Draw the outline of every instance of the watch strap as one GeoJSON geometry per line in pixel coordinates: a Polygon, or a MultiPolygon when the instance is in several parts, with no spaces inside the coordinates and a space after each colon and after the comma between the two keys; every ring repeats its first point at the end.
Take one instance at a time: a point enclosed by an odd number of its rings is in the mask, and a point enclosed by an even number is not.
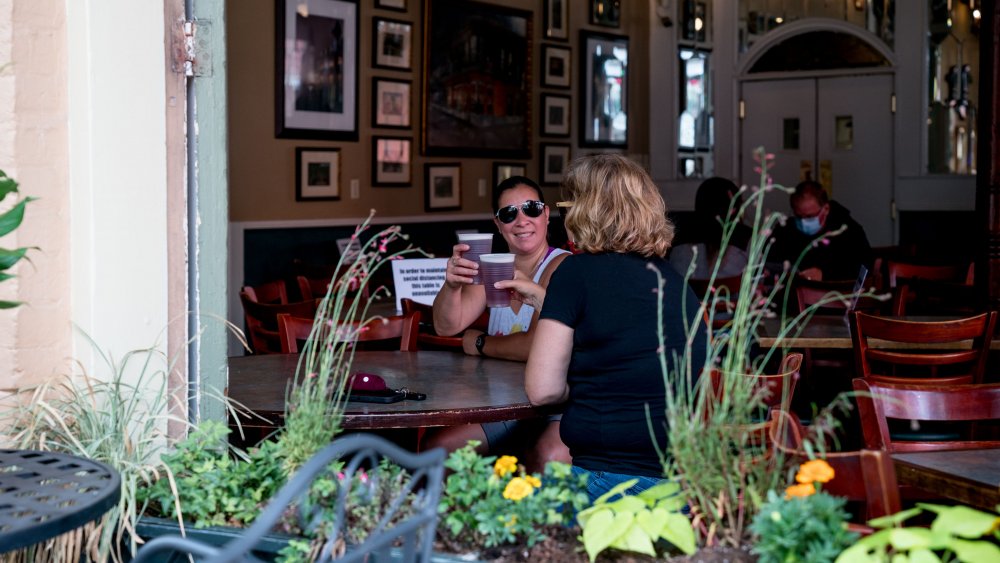
{"type": "Polygon", "coordinates": [[[485,345],[486,338],[486,334],[484,333],[479,335],[478,335],[475,342],[475,346],[477,350],[480,355],[485,355],[483,350],[485,345]]]}

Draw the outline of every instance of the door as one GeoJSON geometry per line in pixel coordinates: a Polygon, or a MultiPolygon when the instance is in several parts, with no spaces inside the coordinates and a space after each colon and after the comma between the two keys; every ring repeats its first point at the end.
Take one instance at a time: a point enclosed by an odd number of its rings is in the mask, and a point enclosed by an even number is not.
{"type": "MultiPolygon", "coordinates": [[[[748,81],[742,84],[745,117],[741,129],[741,166],[743,183],[757,184],[760,175],[754,171],[753,149],[761,144],[776,157],[772,170],[773,181],[792,188],[807,174],[824,185],[835,199],[849,209],[856,220],[864,227],[872,246],[893,245],[895,228],[891,211],[893,195],[893,127],[890,103],[892,92],[892,75],[883,74],[784,80],[748,81]]],[[[766,202],[769,208],[790,213],[787,195],[773,193],[766,202]]]]}

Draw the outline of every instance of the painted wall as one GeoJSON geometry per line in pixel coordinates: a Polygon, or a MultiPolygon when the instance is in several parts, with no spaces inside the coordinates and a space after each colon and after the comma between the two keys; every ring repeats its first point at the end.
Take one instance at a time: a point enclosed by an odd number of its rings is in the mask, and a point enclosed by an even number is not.
{"type": "MultiPolygon", "coordinates": [[[[512,159],[424,157],[419,154],[420,124],[420,91],[423,1],[407,0],[407,13],[373,9],[374,1],[360,0],[360,85],[359,108],[360,137],[358,142],[333,142],[274,138],[274,109],[275,3],[271,0],[228,0],[227,11],[230,154],[230,220],[236,222],[338,219],[364,217],[373,207],[381,217],[424,215],[424,162],[460,162],[462,166],[462,209],[453,214],[487,213],[490,199],[478,196],[477,181],[481,179],[490,187],[493,161],[512,159]],[[378,129],[376,135],[400,135],[414,138],[413,185],[406,188],[371,188],[371,80],[375,76],[412,81],[411,131],[378,129]],[[341,149],[341,201],[295,202],[295,147],[335,147],[341,149]],[[413,22],[413,71],[372,69],[371,35],[373,16],[413,22]],[[349,180],[360,180],[360,198],[349,199],[349,180]]],[[[648,63],[648,23],[645,6],[638,2],[622,2],[621,28],[617,29],[589,25],[588,2],[569,0],[569,42],[544,41],[542,2],[535,0],[514,0],[493,3],[533,12],[533,73],[532,159],[525,161],[529,177],[539,176],[539,142],[572,142],[574,156],[594,151],[577,149],[578,129],[579,29],[630,35],[629,87],[629,152],[641,162],[648,162],[648,122],[635,116],[647,115],[648,63]],[[573,95],[570,139],[539,136],[539,113],[542,92],[573,95]],[[539,64],[543,42],[572,48],[571,90],[541,89],[539,64]]],[[[559,189],[551,187],[545,196],[556,199],[559,189]]],[[[447,214],[435,212],[428,220],[447,214]]]]}

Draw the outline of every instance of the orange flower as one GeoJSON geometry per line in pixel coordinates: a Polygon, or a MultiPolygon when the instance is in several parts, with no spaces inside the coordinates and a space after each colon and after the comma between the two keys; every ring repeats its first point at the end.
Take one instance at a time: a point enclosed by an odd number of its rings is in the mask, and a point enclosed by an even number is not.
{"type": "Polygon", "coordinates": [[[833,479],[834,475],[834,470],[825,460],[818,459],[811,460],[800,465],[798,473],[796,475],[796,481],[801,484],[811,484],[816,482],[825,483],[833,479]]]}
{"type": "Polygon", "coordinates": [[[789,486],[785,492],[785,498],[789,499],[793,497],[807,497],[813,495],[815,492],[815,486],[810,483],[806,484],[800,484],[789,486]]]}

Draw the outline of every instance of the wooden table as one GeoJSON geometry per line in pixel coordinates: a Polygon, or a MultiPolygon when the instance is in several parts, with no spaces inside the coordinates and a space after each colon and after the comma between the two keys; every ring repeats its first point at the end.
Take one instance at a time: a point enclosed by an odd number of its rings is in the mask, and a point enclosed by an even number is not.
{"type": "Polygon", "coordinates": [[[895,466],[899,485],[911,485],[978,508],[994,511],[1000,503],[1000,449],[975,449],[971,450],[939,451],[912,453],[897,453],[892,456],[895,466]]]}
{"type": "MultiPolygon", "coordinates": [[[[422,401],[408,400],[388,404],[348,402],[343,423],[344,429],[415,428],[520,419],[544,415],[546,410],[529,405],[524,389],[524,363],[469,356],[460,353],[443,351],[395,352],[358,351],[355,356],[352,372],[374,373],[383,377],[390,388],[406,387],[413,392],[426,393],[427,399],[422,401]]],[[[298,355],[262,355],[230,358],[228,396],[279,425],[284,410],[286,389],[295,372],[298,355]]]]}
{"type": "MultiPolygon", "coordinates": [[[[778,337],[781,326],[779,318],[765,319],[762,324],[758,340],[761,346],[768,348],[778,345],[785,348],[802,349],[853,349],[848,320],[843,316],[814,315],[797,336],[794,331],[779,342],[778,337]]],[[[870,339],[870,346],[874,348],[913,349],[913,348],[932,349],[967,348],[971,347],[971,340],[963,343],[938,345],[898,343],[875,339],[870,339]]],[[[949,319],[955,317],[904,317],[908,320],[919,321],[929,321],[949,319]]],[[[991,343],[991,350],[1000,350],[1000,339],[995,338],[991,343]]]]}

